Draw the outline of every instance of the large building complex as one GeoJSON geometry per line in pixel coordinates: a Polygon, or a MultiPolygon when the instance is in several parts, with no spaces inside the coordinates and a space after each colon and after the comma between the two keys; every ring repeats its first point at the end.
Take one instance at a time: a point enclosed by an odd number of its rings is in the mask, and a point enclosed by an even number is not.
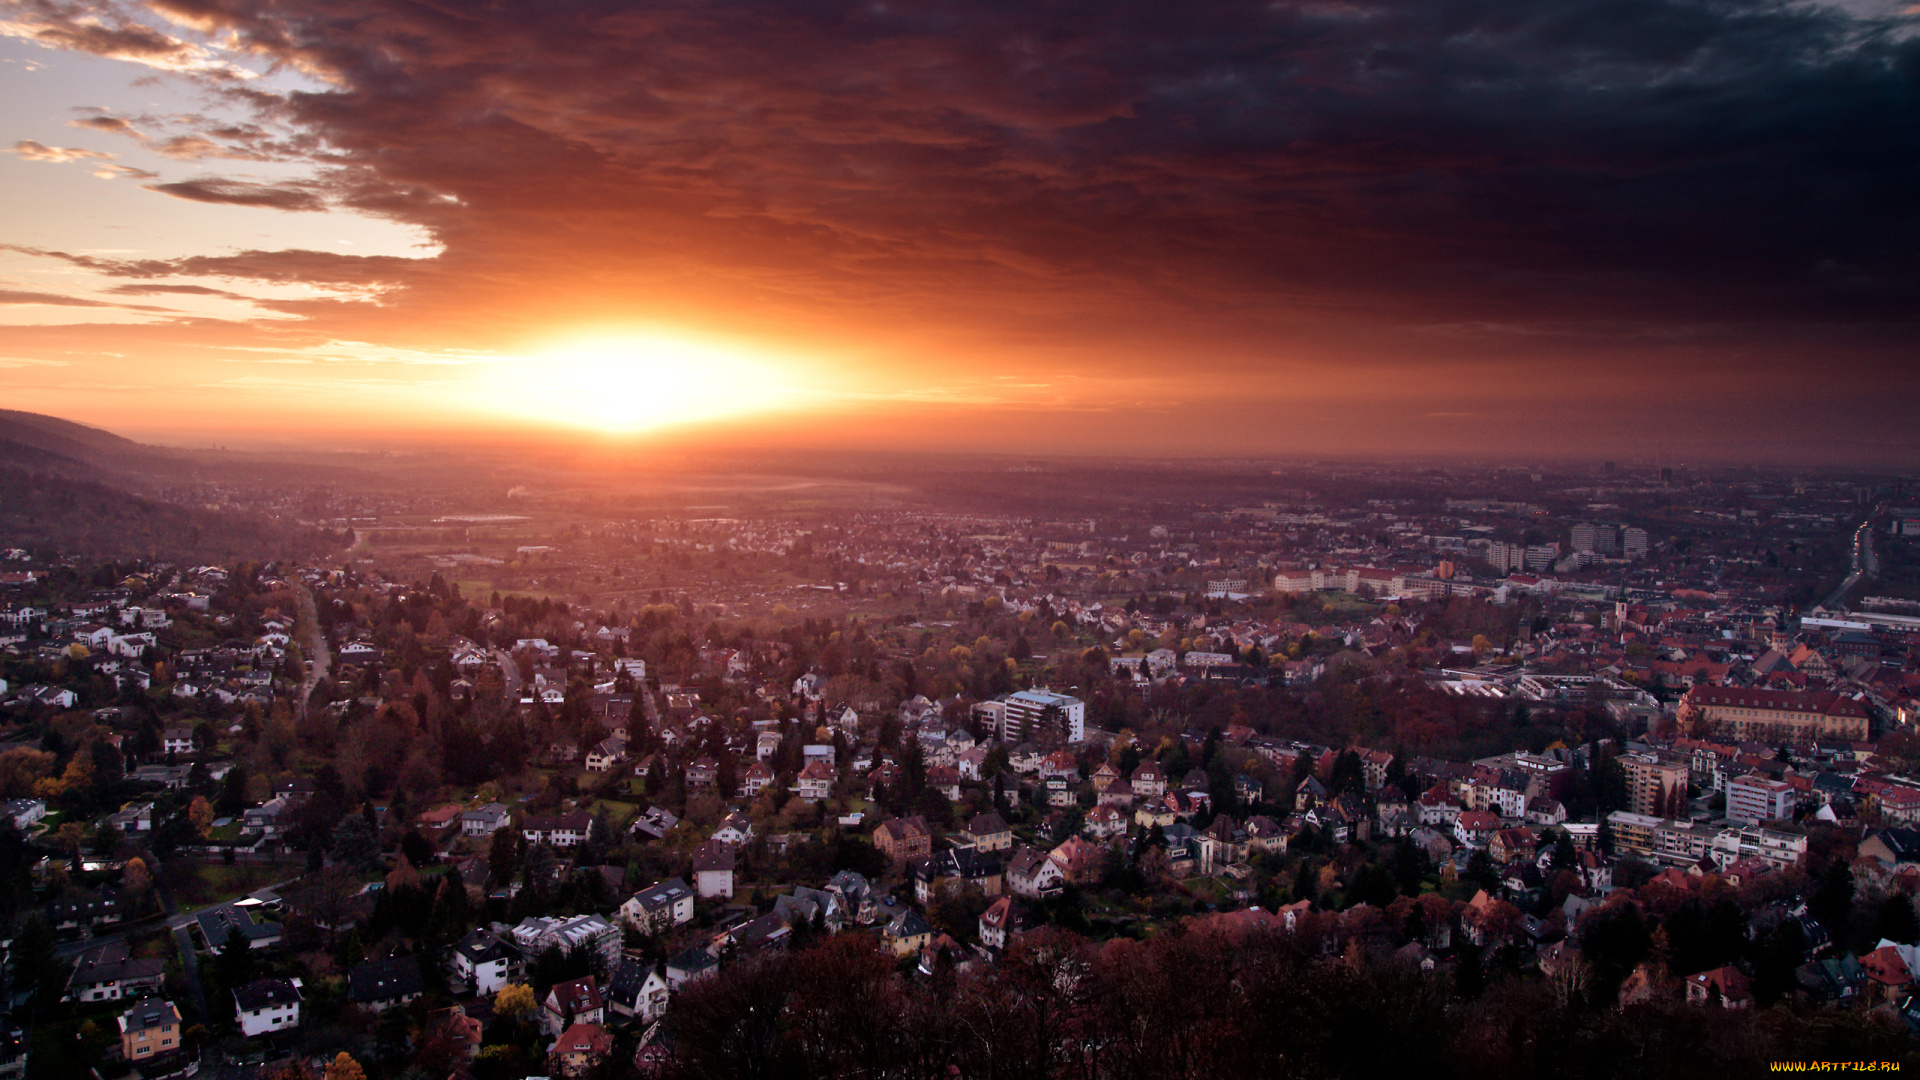
{"type": "Polygon", "coordinates": [[[1862,703],[1832,692],[1808,692],[1765,690],[1724,686],[1694,686],[1682,700],[1680,720],[1722,738],[1773,742],[1783,740],[1810,741],[1817,738],[1836,738],[1863,742],[1869,738],[1869,716],[1862,703]]]}

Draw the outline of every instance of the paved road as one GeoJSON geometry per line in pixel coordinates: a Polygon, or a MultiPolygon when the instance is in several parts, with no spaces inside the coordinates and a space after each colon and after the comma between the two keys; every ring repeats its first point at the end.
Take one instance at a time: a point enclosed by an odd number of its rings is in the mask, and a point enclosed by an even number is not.
{"type": "Polygon", "coordinates": [[[210,1012],[191,931],[187,926],[173,928],[173,934],[185,977],[203,1022],[211,1021],[212,1016],[210,1012]]]}
{"type": "Polygon", "coordinates": [[[173,933],[177,950],[181,960],[182,970],[203,1021],[211,1017],[190,927],[194,924],[191,915],[183,917],[177,915],[177,907],[169,891],[163,885],[156,882],[156,891],[173,933]]]}
{"type": "Polygon", "coordinates": [[[69,961],[81,953],[102,945],[122,940],[125,935],[123,931],[114,933],[83,937],[69,941],[60,941],[56,943],[54,951],[56,957],[69,961]]]}
{"type": "Polygon", "coordinates": [[[491,651],[502,673],[504,690],[503,697],[510,708],[518,702],[523,683],[516,660],[505,650],[495,648],[491,651]]]}
{"type": "Polygon", "coordinates": [[[318,682],[330,673],[331,657],[317,615],[317,609],[313,595],[305,584],[296,580],[295,587],[299,599],[301,624],[307,629],[307,640],[302,643],[308,654],[307,672],[298,694],[298,710],[304,716],[311,693],[318,682]]]}
{"type": "Polygon", "coordinates": [[[1876,575],[1878,570],[1878,558],[1873,546],[1874,534],[1873,530],[1874,514],[1870,514],[1855,530],[1852,546],[1852,571],[1832,594],[1815,606],[1834,610],[1839,608],[1850,590],[1865,577],[1876,575]]]}
{"type": "MultiPolygon", "coordinates": [[[[200,913],[220,905],[216,903],[184,913],[179,913],[170,893],[161,886],[156,887],[181,959],[183,972],[204,1019],[210,1016],[193,935],[196,918],[200,913]]],[[[276,892],[299,879],[295,877],[266,886],[254,892],[271,891],[276,892]]]]}

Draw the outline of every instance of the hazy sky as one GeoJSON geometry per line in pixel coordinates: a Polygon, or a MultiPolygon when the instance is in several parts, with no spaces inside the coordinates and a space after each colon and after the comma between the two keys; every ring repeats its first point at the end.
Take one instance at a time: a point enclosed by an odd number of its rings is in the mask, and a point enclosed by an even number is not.
{"type": "Polygon", "coordinates": [[[1379,2],[719,3],[158,0],[143,4],[0,0],[0,379],[6,403],[140,434],[207,439],[411,437],[515,422],[625,428],[720,420],[733,437],[812,444],[1169,452],[1570,454],[1914,462],[1920,387],[1920,5],[1650,0],[1383,0],[1379,2]]]}

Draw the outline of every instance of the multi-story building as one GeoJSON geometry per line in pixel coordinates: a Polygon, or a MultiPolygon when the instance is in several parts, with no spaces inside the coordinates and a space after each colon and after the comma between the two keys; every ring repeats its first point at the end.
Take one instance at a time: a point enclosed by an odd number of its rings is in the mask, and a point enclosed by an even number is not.
{"type": "Polygon", "coordinates": [[[1912,827],[1920,824],[1920,789],[1903,786],[1889,786],[1877,796],[1881,824],[1912,827]]]}
{"type": "Polygon", "coordinates": [[[911,817],[890,819],[876,828],[873,834],[873,844],[882,853],[886,855],[895,867],[903,867],[912,860],[926,858],[930,854],[931,828],[923,817],[916,815],[911,817]]]}
{"type": "Polygon", "coordinates": [[[233,990],[237,1017],[244,1037],[251,1037],[291,1030],[300,1026],[301,980],[281,978],[262,978],[233,990]]]}
{"type": "Polygon", "coordinates": [[[1497,571],[1508,572],[1525,568],[1527,548],[1524,544],[1493,541],[1489,546],[1488,561],[1497,571]]]}
{"type": "Polygon", "coordinates": [[[1722,868],[1743,859],[1758,858],[1780,868],[1793,867],[1806,852],[1808,843],[1807,837],[1802,833],[1759,827],[1725,829],[1716,836],[1711,855],[1722,868]]]}
{"type": "Polygon", "coordinates": [[[511,823],[511,811],[505,804],[495,802],[461,812],[460,823],[463,835],[474,836],[488,836],[511,823]]]}
{"type": "Polygon", "coordinates": [[[1645,558],[1649,551],[1649,535],[1645,529],[1630,526],[1622,529],[1622,554],[1631,559],[1645,558]]]}
{"type": "Polygon", "coordinates": [[[417,960],[414,956],[400,956],[355,965],[347,970],[347,998],[351,1003],[371,1012],[379,1012],[412,1003],[425,993],[425,982],[417,960]]]}
{"type": "Polygon", "coordinates": [[[1525,565],[1527,569],[1536,572],[1544,572],[1550,569],[1560,557],[1560,546],[1557,542],[1540,545],[1532,545],[1526,548],[1525,565]]]}
{"type": "Polygon", "coordinates": [[[555,847],[572,847],[584,842],[587,838],[592,822],[591,816],[582,810],[570,813],[550,816],[544,815],[527,815],[523,821],[522,828],[523,838],[529,846],[545,844],[555,847]]]}
{"type": "Polygon", "coordinates": [[[136,1063],[149,1058],[177,1050],[181,1042],[181,1019],[173,1002],[160,999],[148,999],[140,1002],[118,1018],[122,1055],[127,1061],[136,1063]]]}
{"type": "Polygon", "coordinates": [[[1072,744],[1085,741],[1085,704],[1080,699],[1040,689],[1016,692],[1005,698],[999,734],[1001,741],[1011,743],[1023,742],[1038,735],[1049,722],[1055,724],[1064,742],[1072,744]]]}
{"type": "Polygon", "coordinates": [[[828,761],[815,760],[807,763],[797,778],[794,791],[801,800],[819,802],[829,798],[837,775],[833,764],[828,761]]]}
{"type": "Polygon", "coordinates": [[[1626,754],[1617,759],[1626,774],[1630,808],[1633,813],[1657,817],[1670,817],[1679,815],[1686,797],[1689,769],[1686,762],[1664,760],[1654,754],[1626,754]]]}
{"type": "Polygon", "coordinates": [[[657,933],[691,921],[694,915],[694,894],[684,881],[675,877],[634,893],[619,909],[618,916],[621,921],[642,933],[657,933]]]}
{"type": "Polygon", "coordinates": [[[586,949],[599,952],[609,966],[621,956],[622,937],[618,928],[596,913],[565,918],[531,917],[512,928],[511,935],[514,943],[525,956],[536,957],[550,948],[559,948],[563,953],[586,949]]]}
{"type": "Polygon", "coordinates": [[[1707,856],[1711,850],[1715,838],[1720,830],[1710,826],[1679,820],[1666,820],[1654,829],[1654,854],[1664,861],[1676,864],[1692,864],[1707,856]]]}
{"type": "Polygon", "coordinates": [[[1722,738],[1758,741],[1811,741],[1820,738],[1866,741],[1869,737],[1869,716],[1862,703],[1829,691],[1817,692],[1782,691],[1720,686],[1694,686],[1682,700],[1679,715],[1681,722],[1702,730],[1709,729],[1722,738]]]}
{"type": "Polygon", "coordinates": [[[1605,555],[1617,553],[1619,549],[1617,529],[1612,525],[1591,523],[1577,523],[1571,529],[1571,550],[1577,553],[1588,553],[1605,555]]]}
{"type": "Polygon", "coordinates": [[[1320,570],[1281,570],[1274,576],[1273,587],[1275,592],[1285,594],[1302,594],[1320,590],[1324,576],[1320,570]]]}
{"type": "Polygon", "coordinates": [[[446,966],[455,979],[474,994],[489,996],[522,975],[524,964],[519,951],[488,929],[478,928],[468,933],[451,951],[446,966]]]}
{"type": "Polygon", "coordinates": [[[1616,853],[1625,853],[1643,856],[1651,855],[1658,847],[1657,831],[1665,822],[1660,818],[1624,811],[1616,811],[1607,816],[1607,824],[1611,832],[1616,853]]]}
{"type": "Polygon", "coordinates": [[[1742,827],[1790,817],[1793,804],[1793,790],[1790,785],[1758,775],[1748,775],[1730,779],[1727,785],[1727,818],[1731,824],[1742,827]]]}

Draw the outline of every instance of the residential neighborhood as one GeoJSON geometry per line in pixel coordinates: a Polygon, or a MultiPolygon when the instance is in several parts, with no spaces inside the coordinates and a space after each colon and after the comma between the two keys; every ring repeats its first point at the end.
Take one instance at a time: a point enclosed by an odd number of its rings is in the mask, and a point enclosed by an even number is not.
{"type": "MultiPolygon", "coordinates": [[[[13,549],[0,598],[0,899],[14,928],[5,971],[29,1075],[321,1074],[343,1053],[369,1076],[712,1075],[694,1039],[756,971],[852,972],[895,995],[960,993],[960,1016],[1036,963],[1074,965],[1072,1010],[1121,1009],[1132,968],[1226,941],[1234,958],[1282,957],[1310,979],[1406,977],[1434,987],[1436,1007],[1485,1022],[1505,985],[1599,1018],[1627,1008],[1776,1010],[1784,1026],[1834,1016],[1907,1047],[1920,1024],[1920,595],[1901,597],[1909,518],[1857,484],[1598,475],[1530,498],[1395,496],[1382,476],[1345,501],[1290,488],[1265,501],[1109,522],[906,512],[814,519],[663,519],[572,526],[511,565],[559,589],[475,588],[474,565],[429,550],[325,561],[115,562],[13,549]],[[759,567],[708,594],[642,585],[607,602],[557,597],[643,548],[663,566],[759,567]],[[773,568],[832,567],[831,610],[811,586],[772,591],[773,568]],[[1863,520],[1870,539],[1836,547],[1863,520]]],[[[810,989],[800,980],[779,1010],[800,1031],[810,989]]]]}

